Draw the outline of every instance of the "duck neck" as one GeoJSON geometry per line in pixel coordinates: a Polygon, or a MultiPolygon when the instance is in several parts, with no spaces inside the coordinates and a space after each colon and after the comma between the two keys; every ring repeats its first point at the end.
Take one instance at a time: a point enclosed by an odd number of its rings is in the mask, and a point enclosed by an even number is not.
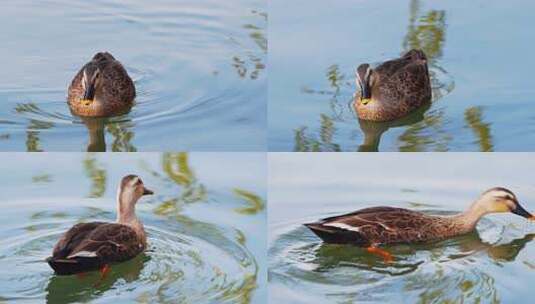
{"type": "Polygon", "coordinates": [[[484,215],[488,213],[486,209],[481,207],[482,205],[477,201],[471,205],[469,209],[459,214],[454,216],[455,221],[461,223],[462,227],[467,232],[472,231],[476,226],[478,222],[484,215]]]}
{"type": "Polygon", "coordinates": [[[119,191],[117,199],[117,223],[128,225],[136,225],[139,221],[136,215],[135,210],[136,199],[125,197],[127,196],[120,192],[119,191]]]}

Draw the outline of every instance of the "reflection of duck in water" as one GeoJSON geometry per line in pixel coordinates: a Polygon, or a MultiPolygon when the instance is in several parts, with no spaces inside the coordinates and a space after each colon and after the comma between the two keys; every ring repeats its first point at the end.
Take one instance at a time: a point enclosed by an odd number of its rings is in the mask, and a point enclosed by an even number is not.
{"type": "Polygon", "coordinates": [[[104,280],[99,278],[97,273],[80,276],[80,279],[74,280],[70,277],[60,276],[54,276],[50,277],[46,290],[46,297],[47,303],[86,303],[98,297],[108,290],[112,289],[118,280],[122,280],[126,282],[134,282],[139,279],[145,263],[150,259],[146,254],[140,254],[133,259],[123,263],[114,266],[114,271],[109,273],[104,280]]]}
{"type": "Polygon", "coordinates": [[[364,120],[379,121],[390,121],[407,115],[421,106],[430,102],[432,95],[431,86],[427,63],[427,59],[423,51],[413,49],[400,58],[387,61],[373,69],[366,63],[359,66],[356,73],[356,81],[361,90],[357,96],[354,104],[359,118],[364,120]]]}
{"type": "Polygon", "coordinates": [[[63,235],[54,248],[52,257],[46,259],[57,275],[66,275],[100,269],[104,275],[111,264],[125,261],[133,258],[146,249],[146,235],[142,224],[135,214],[135,205],[139,198],[144,195],[152,194],[153,192],[145,188],[140,178],[134,175],[128,175],[123,178],[118,190],[117,205],[118,214],[116,223],[94,222],[76,224],[63,235]]]}
{"type": "Polygon", "coordinates": [[[407,243],[413,243],[442,240],[474,231],[477,223],[482,216],[489,213],[510,212],[535,221],[535,217],[525,210],[519,203],[515,195],[507,189],[497,187],[486,191],[475,201],[467,211],[454,216],[434,216],[402,208],[384,207],[377,207],[367,208],[343,215],[326,218],[314,223],[304,224],[326,243],[351,244],[362,247],[366,247],[369,252],[381,255],[387,261],[392,261],[392,256],[387,252],[376,247],[380,245],[385,245],[407,243]]]}
{"type": "Polygon", "coordinates": [[[89,142],[87,146],[87,152],[106,152],[105,131],[106,125],[108,120],[107,118],[91,117],[82,117],[82,122],[86,125],[89,135],[89,142]]]}
{"type": "Polygon", "coordinates": [[[424,115],[430,107],[431,103],[427,103],[413,112],[401,118],[391,121],[379,122],[359,119],[359,124],[364,136],[363,143],[359,146],[358,151],[363,152],[377,152],[382,134],[391,128],[393,128],[412,125],[421,121],[424,119],[424,115]]]}
{"type": "Polygon", "coordinates": [[[84,65],[74,78],[68,90],[68,104],[74,114],[81,116],[98,117],[119,115],[128,112],[132,106],[136,95],[134,84],[124,68],[111,54],[105,52],[96,54],[91,61],[84,65]]]}
{"type": "Polygon", "coordinates": [[[132,127],[133,125],[131,120],[124,119],[120,121],[112,121],[112,119],[103,117],[81,117],[82,122],[86,126],[89,136],[89,142],[87,146],[87,152],[105,152],[107,148],[106,141],[106,131],[111,137],[111,150],[117,152],[133,152],[137,150],[131,142],[134,136],[134,133],[132,127]]]}
{"type": "MultiPolygon", "coordinates": [[[[416,250],[431,251],[435,254],[445,246],[457,248],[459,254],[448,254],[450,259],[455,259],[470,256],[477,252],[486,252],[490,258],[497,262],[513,262],[522,250],[527,244],[535,239],[535,234],[529,234],[506,243],[496,245],[487,243],[481,239],[480,235],[476,229],[474,232],[452,240],[452,243],[446,243],[440,242],[436,243],[424,244],[413,249],[416,250]]],[[[324,243],[316,247],[315,251],[313,264],[318,265],[317,271],[325,271],[345,265],[352,265],[351,266],[379,272],[397,275],[404,274],[415,271],[422,262],[421,259],[402,259],[401,263],[396,263],[395,269],[378,268],[376,264],[371,261],[369,256],[363,256],[360,248],[352,246],[342,249],[338,246],[324,243]]],[[[400,254],[409,254],[413,255],[415,251],[407,251],[400,247],[400,254]]],[[[439,255],[434,258],[444,259],[444,255],[439,255]]]]}

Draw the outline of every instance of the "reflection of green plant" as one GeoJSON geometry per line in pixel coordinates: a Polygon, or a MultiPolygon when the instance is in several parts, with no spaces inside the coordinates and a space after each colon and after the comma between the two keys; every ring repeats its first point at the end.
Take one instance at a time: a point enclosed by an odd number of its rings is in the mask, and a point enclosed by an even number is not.
{"type": "Polygon", "coordinates": [[[194,203],[205,200],[207,196],[207,192],[205,186],[199,182],[189,164],[188,154],[184,152],[178,153],[164,153],[162,156],[162,167],[167,179],[182,187],[182,190],[179,196],[168,199],[161,203],[154,211],[156,214],[163,215],[178,214],[182,209],[184,205],[194,203]]]}
{"type": "Polygon", "coordinates": [[[112,135],[114,139],[112,145],[112,152],[133,152],[137,151],[131,142],[134,137],[134,133],[130,125],[123,123],[109,123],[107,126],[107,131],[112,135]]]}
{"type": "MultiPolygon", "coordinates": [[[[261,71],[265,69],[265,64],[263,63],[264,57],[256,55],[255,52],[248,52],[244,58],[237,56],[232,56],[232,65],[236,70],[239,76],[243,78],[257,79],[261,71]]],[[[261,25],[250,24],[246,24],[242,27],[249,32],[249,36],[256,46],[261,50],[263,54],[267,53],[267,39],[265,34],[265,30],[267,22],[267,14],[259,11],[252,11],[253,15],[259,17],[262,21],[261,25]]]]}
{"type": "Polygon", "coordinates": [[[480,107],[471,107],[466,109],[464,115],[466,121],[468,125],[473,131],[477,139],[477,141],[480,147],[480,151],[487,152],[493,151],[492,137],[489,123],[483,123],[483,109],[480,107]]]}
{"type": "Polygon", "coordinates": [[[245,207],[235,208],[236,212],[244,214],[255,214],[263,210],[265,205],[263,200],[257,195],[251,192],[236,188],[233,191],[234,195],[244,201],[248,205],[245,207]]]}
{"type": "Polygon", "coordinates": [[[345,75],[341,73],[340,68],[339,70],[339,65],[335,64],[333,64],[327,68],[327,72],[326,75],[328,80],[331,87],[336,89],[336,92],[338,92],[340,88],[341,83],[345,80],[345,75]]]}
{"type": "MultiPolygon", "coordinates": [[[[44,151],[39,148],[39,141],[40,143],[39,134],[40,132],[37,130],[49,129],[55,126],[50,122],[43,121],[32,119],[30,119],[28,124],[26,134],[27,132],[26,146],[28,152],[40,152],[44,151]]],[[[42,111],[33,101],[28,103],[21,103],[16,105],[15,110],[18,113],[42,113],[42,111]]]]}
{"type": "Polygon", "coordinates": [[[423,50],[427,56],[431,63],[433,63],[435,59],[442,56],[442,51],[445,39],[445,32],[446,26],[445,11],[431,10],[424,14],[420,14],[420,5],[418,0],[412,0],[410,7],[410,15],[408,31],[403,42],[403,49],[407,51],[414,48],[423,50]]]}
{"type": "Polygon", "coordinates": [[[257,277],[256,273],[254,274],[249,274],[244,277],[244,280],[239,289],[234,288],[225,290],[222,299],[224,303],[231,299],[238,300],[237,304],[238,303],[244,304],[251,303],[252,299],[253,292],[257,287],[257,277]]]}
{"type": "Polygon", "coordinates": [[[400,151],[405,152],[436,151],[448,151],[448,146],[452,139],[452,136],[447,133],[443,128],[444,118],[444,111],[435,111],[428,114],[421,121],[407,127],[403,133],[397,138],[400,143],[400,151]]]}
{"type": "Polygon", "coordinates": [[[48,183],[52,181],[52,176],[49,174],[43,174],[41,175],[36,175],[32,177],[32,182],[35,183],[48,183]]]}
{"type": "Polygon", "coordinates": [[[333,143],[333,138],[336,131],[335,125],[333,119],[329,116],[324,114],[320,114],[321,121],[320,126],[319,139],[315,138],[312,136],[306,134],[306,127],[302,127],[296,130],[295,131],[295,142],[294,151],[303,152],[311,152],[326,151],[337,152],[341,150],[340,145],[333,143]]]}
{"type": "Polygon", "coordinates": [[[91,185],[89,197],[94,198],[102,197],[106,190],[106,178],[107,174],[105,169],[99,167],[98,163],[93,154],[87,154],[87,157],[83,161],[84,168],[86,173],[86,176],[90,178],[91,181],[91,185]]]}

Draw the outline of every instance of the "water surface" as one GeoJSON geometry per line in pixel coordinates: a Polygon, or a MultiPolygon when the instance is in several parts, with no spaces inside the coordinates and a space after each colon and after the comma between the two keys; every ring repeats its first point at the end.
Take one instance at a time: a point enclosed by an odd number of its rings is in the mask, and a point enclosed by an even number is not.
{"type": "Polygon", "coordinates": [[[89,2],[57,0],[44,2],[32,0],[15,1],[10,0],[0,3],[0,38],[3,42],[0,54],[2,65],[0,72],[0,151],[157,151],[208,150],[245,151],[265,149],[266,101],[266,62],[267,42],[266,37],[267,17],[265,1],[250,0],[214,1],[169,0],[143,1],[98,0],[89,2]],[[135,82],[137,93],[136,104],[129,114],[109,119],[82,119],[71,114],[66,104],[67,88],[75,74],[97,51],[109,51],[123,64],[135,82]]]}
{"type": "Polygon", "coordinates": [[[531,1],[429,1],[417,0],[395,1],[340,1],[335,4],[325,1],[274,1],[270,4],[269,49],[269,151],[535,151],[534,119],[535,115],[532,73],[535,63],[530,58],[533,47],[532,32],[535,22],[531,14],[535,7],[531,1]],[[359,121],[351,105],[355,91],[354,71],[359,64],[367,62],[374,64],[397,57],[411,48],[422,48],[428,56],[434,93],[432,105],[404,119],[387,123],[370,123],[359,121]]]}
{"type": "Polygon", "coordinates": [[[229,154],[193,153],[97,155],[91,154],[45,154],[33,155],[4,153],[0,158],[0,169],[11,174],[0,177],[0,263],[5,266],[0,269],[0,300],[10,302],[14,300],[55,303],[70,303],[77,302],[108,303],[119,301],[150,303],[266,303],[266,275],[265,254],[266,250],[265,177],[265,156],[258,154],[229,154]],[[111,272],[101,281],[99,272],[89,272],[82,276],[56,276],[45,261],[61,234],[77,222],[98,221],[114,221],[116,187],[122,176],[131,173],[140,175],[147,187],[155,191],[155,195],[142,198],[137,205],[137,214],[144,224],[148,235],[148,249],[132,260],[111,266],[111,272]]]}
{"type": "Polygon", "coordinates": [[[474,154],[421,154],[415,155],[399,154],[275,154],[270,156],[268,245],[269,283],[270,302],[309,303],[313,302],[338,303],[531,303],[532,293],[531,288],[535,275],[535,225],[516,215],[504,214],[486,216],[478,224],[476,232],[439,242],[385,247],[396,257],[391,265],[355,246],[324,244],[302,224],[329,216],[341,214],[367,207],[383,205],[413,209],[433,214],[446,215],[462,211],[483,191],[493,186],[503,186],[513,190],[526,209],[535,211],[535,187],[532,181],[532,173],[535,168],[532,156],[527,154],[478,155],[474,154]]]}

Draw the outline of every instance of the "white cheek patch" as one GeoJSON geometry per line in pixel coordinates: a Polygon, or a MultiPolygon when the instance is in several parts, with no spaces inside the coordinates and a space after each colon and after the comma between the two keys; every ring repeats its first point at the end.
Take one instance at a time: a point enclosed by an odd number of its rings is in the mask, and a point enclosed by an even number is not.
{"type": "Polygon", "coordinates": [[[81,251],[74,254],[70,255],[67,257],[68,259],[78,257],[93,258],[97,257],[97,256],[96,252],[85,251],[81,251]]]}
{"type": "Polygon", "coordinates": [[[361,232],[360,231],[358,227],[354,227],[343,223],[330,223],[326,224],[322,224],[325,226],[328,226],[342,229],[350,231],[359,232],[361,232]]]}

